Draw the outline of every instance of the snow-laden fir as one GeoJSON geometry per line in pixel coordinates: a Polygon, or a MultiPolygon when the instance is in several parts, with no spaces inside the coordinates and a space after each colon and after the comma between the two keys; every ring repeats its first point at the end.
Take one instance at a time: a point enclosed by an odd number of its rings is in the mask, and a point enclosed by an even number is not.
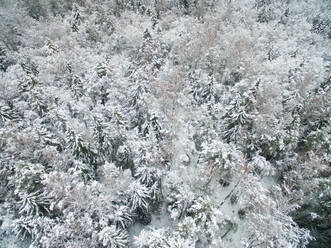
{"type": "Polygon", "coordinates": [[[139,248],[250,248],[329,247],[331,240],[330,116],[331,6],[327,0],[49,0],[0,0],[0,225],[0,247],[74,248],[78,247],[139,248]]]}

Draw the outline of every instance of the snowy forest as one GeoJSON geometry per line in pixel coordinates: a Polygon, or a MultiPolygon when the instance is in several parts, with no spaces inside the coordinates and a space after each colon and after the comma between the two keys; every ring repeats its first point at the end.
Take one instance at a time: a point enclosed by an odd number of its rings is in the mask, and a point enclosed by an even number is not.
{"type": "Polygon", "coordinates": [[[0,248],[255,248],[330,248],[331,239],[331,1],[325,0],[0,0],[0,248]]]}

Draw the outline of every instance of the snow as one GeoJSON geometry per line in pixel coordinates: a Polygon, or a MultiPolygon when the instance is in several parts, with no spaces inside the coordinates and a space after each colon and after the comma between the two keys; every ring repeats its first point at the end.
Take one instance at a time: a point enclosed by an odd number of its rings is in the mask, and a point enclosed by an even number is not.
{"type": "Polygon", "coordinates": [[[1,215],[0,221],[1,225],[0,226],[0,247],[3,248],[28,248],[30,244],[28,240],[23,241],[16,236],[12,231],[13,223],[12,218],[13,216],[7,213],[7,212],[1,205],[0,207],[0,217],[1,215]]]}
{"type": "MultiPolygon", "coordinates": [[[[21,242],[12,234],[13,221],[23,217],[34,218],[46,233],[41,232],[41,247],[53,246],[73,248],[83,241],[88,247],[109,246],[112,236],[123,248],[128,240],[132,248],[138,236],[141,246],[198,248],[203,247],[251,247],[258,243],[271,247],[293,247],[307,241],[308,232],[294,223],[288,211],[312,200],[312,192],[316,192],[314,201],[324,204],[320,197],[327,197],[325,188],[330,179],[325,177],[329,172],[330,124],[329,88],[330,44],[328,35],[330,10],[326,1],[257,1],[253,0],[233,1],[188,1],[168,0],[78,1],[69,11],[69,5],[74,1],[63,0],[64,7],[54,4],[52,0],[26,1],[16,5],[13,1],[2,0],[0,28],[0,93],[0,158],[1,202],[11,205],[7,213],[1,205],[0,247],[26,247],[28,242],[21,242]],[[37,192],[51,202],[51,207],[37,216],[21,209],[19,196],[37,192]],[[143,239],[149,235],[153,244],[145,244],[143,239]],[[41,169],[38,173],[33,169],[37,164],[41,169]],[[77,29],[71,30],[74,22],[77,29]]],[[[315,221],[325,221],[324,215],[315,209],[309,216],[315,221]]],[[[26,203],[33,209],[44,203],[36,194],[34,200],[26,203]]]]}

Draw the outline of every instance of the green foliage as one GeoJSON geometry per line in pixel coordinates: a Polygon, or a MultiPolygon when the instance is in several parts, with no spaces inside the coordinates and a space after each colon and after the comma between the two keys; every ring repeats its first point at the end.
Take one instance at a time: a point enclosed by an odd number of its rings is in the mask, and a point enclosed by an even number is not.
{"type": "MultiPolygon", "coordinates": [[[[29,103],[30,108],[39,114],[39,116],[43,116],[47,111],[48,113],[48,103],[45,99],[44,97],[44,93],[42,89],[42,85],[38,78],[37,79],[38,70],[36,69],[35,68],[35,73],[31,74],[30,75],[30,71],[34,71],[34,70],[30,69],[29,70],[30,66],[22,66],[22,63],[21,66],[23,67],[27,74],[24,79],[19,81],[19,89],[21,92],[21,96],[25,101],[29,103]]],[[[32,69],[36,66],[31,66],[32,69]]]]}
{"type": "Polygon", "coordinates": [[[8,59],[6,50],[4,46],[0,45],[0,71],[2,71],[6,72],[7,69],[11,64],[10,60],[8,59]]]}
{"type": "Polygon", "coordinates": [[[307,192],[306,203],[300,208],[296,212],[292,213],[293,218],[300,227],[308,228],[312,230],[312,235],[317,239],[311,241],[308,247],[317,248],[317,247],[326,248],[331,240],[329,233],[328,235],[329,225],[329,220],[331,216],[331,178],[327,176],[326,178],[319,180],[318,187],[313,191],[307,192]]]}
{"type": "Polygon", "coordinates": [[[45,100],[42,93],[44,92],[40,91],[30,91],[28,97],[28,101],[30,104],[32,109],[38,113],[40,115],[38,116],[43,116],[47,111],[48,113],[48,104],[45,100]]]}
{"type": "Polygon", "coordinates": [[[3,122],[7,121],[16,120],[20,118],[20,115],[19,117],[18,113],[8,106],[1,106],[0,104],[0,120],[4,121],[3,122]]]}
{"type": "Polygon", "coordinates": [[[136,244],[138,248],[143,248],[147,246],[151,248],[156,248],[161,247],[168,248],[169,246],[167,240],[168,242],[169,231],[164,228],[160,228],[158,229],[142,230],[141,234],[135,239],[135,246],[136,244]]]}
{"type": "Polygon", "coordinates": [[[330,40],[331,36],[331,20],[326,18],[323,18],[318,16],[314,18],[312,24],[313,24],[312,28],[313,32],[314,32],[318,34],[323,34],[327,35],[330,40]]]}
{"type": "Polygon", "coordinates": [[[48,17],[47,16],[47,8],[44,1],[36,0],[33,0],[29,1],[22,1],[24,6],[25,7],[27,11],[29,16],[37,20],[39,20],[42,18],[48,17]]]}
{"type": "Polygon", "coordinates": [[[138,124],[138,130],[142,135],[144,137],[148,137],[155,136],[158,141],[160,141],[162,138],[162,130],[160,124],[159,124],[160,122],[158,117],[154,115],[147,115],[146,119],[144,121],[142,118],[141,123],[138,124]]]}
{"type": "Polygon", "coordinates": [[[27,193],[19,194],[20,201],[17,203],[21,205],[19,212],[21,214],[23,214],[27,216],[35,216],[46,215],[50,213],[49,206],[50,208],[51,203],[51,199],[50,199],[40,192],[36,191],[28,194],[27,193]]]}
{"type": "Polygon", "coordinates": [[[207,200],[202,199],[201,197],[194,201],[194,203],[188,208],[187,212],[187,216],[188,216],[192,217],[195,221],[196,223],[201,224],[205,227],[207,228],[206,222],[207,223],[208,221],[212,221],[212,216],[215,210],[214,211],[212,204],[207,200]]]}
{"type": "Polygon", "coordinates": [[[78,75],[73,75],[73,77],[71,79],[70,85],[76,99],[78,99],[83,96],[85,95],[85,91],[83,83],[81,79],[78,75]]]}
{"type": "Polygon", "coordinates": [[[140,165],[135,171],[135,175],[134,175],[138,180],[141,183],[147,187],[150,191],[150,198],[152,202],[152,203],[159,204],[162,199],[161,182],[161,176],[159,171],[153,167],[149,167],[140,165]]]}
{"type": "Polygon", "coordinates": [[[34,76],[30,75],[28,75],[22,80],[21,80],[19,85],[22,92],[27,92],[31,91],[36,87],[40,85],[40,83],[38,79],[34,76]]]}
{"type": "Polygon", "coordinates": [[[149,207],[149,201],[151,197],[151,192],[149,188],[148,188],[144,185],[137,182],[133,182],[129,187],[127,193],[130,198],[130,205],[133,210],[140,209],[147,210],[149,207]]]}
{"type": "Polygon", "coordinates": [[[330,139],[331,141],[330,130],[330,126],[327,126],[322,128],[315,131],[313,131],[307,135],[304,147],[303,149],[306,151],[310,151],[313,150],[317,152],[318,153],[323,153],[330,154],[331,152],[331,144],[330,139]]]}
{"type": "Polygon", "coordinates": [[[58,136],[54,133],[49,130],[44,129],[40,129],[39,131],[38,129],[38,133],[43,146],[45,147],[52,146],[56,147],[57,151],[60,152],[64,149],[63,146],[64,142],[63,139],[58,136]]]}
{"type": "Polygon", "coordinates": [[[218,102],[218,97],[214,84],[213,78],[209,76],[208,77],[205,82],[200,82],[200,80],[193,74],[194,75],[190,75],[190,80],[192,85],[192,89],[190,93],[192,94],[195,101],[199,104],[213,103],[218,102]]]}
{"type": "Polygon", "coordinates": [[[144,39],[148,40],[151,39],[152,39],[152,37],[149,31],[148,30],[147,28],[144,32],[144,36],[143,34],[144,39]]]}
{"type": "Polygon", "coordinates": [[[54,44],[50,39],[47,39],[46,42],[46,44],[49,50],[51,55],[54,54],[58,53],[59,52],[59,48],[55,45],[54,44]]]}
{"type": "Polygon", "coordinates": [[[136,170],[135,176],[137,177],[140,182],[148,187],[150,187],[159,180],[160,180],[160,176],[158,171],[156,168],[152,167],[143,166],[139,166],[136,170]]]}
{"type": "MultiPolygon", "coordinates": [[[[2,51],[4,47],[7,49],[11,51],[17,51],[22,44],[23,44],[22,39],[22,34],[21,23],[16,21],[15,15],[20,14],[18,13],[13,13],[13,10],[8,10],[9,14],[10,15],[3,15],[5,14],[7,10],[5,9],[1,10],[1,5],[0,7],[0,11],[2,10],[2,12],[0,15],[2,19],[0,26],[1,31],[0,36],[0,41],[2,49],[1,48],[2,51]]],[[[1,62],[4,63],[5,61],[1,62]]]]}
{"type": "Polygon", "coordinates": [[[19,161],[15,166],[15,173],[12,179],[12,183],[14,184],[16,192],[16,194],[23,192],[27,194],[33,193],[38,191],[42,188],[41,182],[45,173],[45,167],[40,164],[36,164],[27,162],[19,161]]]}
{"type": "Polygon", "coordinates": [[[99,63],[96,68],[96,71],[99,78],[101,78],[107,75],[107,71],[105,66],[101,63],[99,63]]]}
{"type": "Polygon", "coordinates": [[[20,219],[16,219],[14,225],[14,231],[18,237],[23,238],[21,239],[28,238],[33,238],[34,236],[34,228],[33,217],[29,216],[30,217],[20,217],[20,219]]]}
{"type": "Polygon", "coordinates": [[[242,73],[238,72],[240,71],[233,70],[235,71],[231,71],[229,77],[224,83],[225,85],[229,86],[233,86],[237,83],[240,82],[243,77],[242,73]]]}
{"type": "Polygon", "coordinates": [[[80,14],[78,10],[75,10],[73,13],[73,15],[71,23],[71,28],[72,32],[77,32],[79,31],[79,27],[81,23],[81,18],[80,14]]]}
{"type": "Polygon", "coordinates": [[[131,210],[128,206],[119,205],[115,205],[113,212],[113,213],[110,218],[110,220],[117,228],[126,229],[133,221],[133,214],[131,210]]]}
{"type": "Polygon", "coordinates": [[[27,75],[38,76],[39,72],[38,67],[38,65],[32,61],[30,57],[25,57],[20,63],[20,65],[24,71],[27,75]]]}
{"type": "MultiPolygon", "coordinates": [[[[134,63],[134,67],[138,66],[143,68],[143,69],[151,67],[152,71],[148,73],[152,73],[156,72],[161,69],[161,67],[165,64],[165,60],[169,54],[170,50],[170,46],[167,44],[157,39],[153,38],[152,37],[149,30],[147,28],[144,32],[143,37],[144,39],[137,53],[134,63]]],[[[140,75],[143,76],[145,75],[140,75]]]]}
{"type": "Polygon", "coordinates": [[[238,139],[238,135],[241,135],[241,127],[247,124],[249,120],[249,116],[246,112],[246,107],[245,102],[241,101],[236,98],[237,99],[231,102],[229,107],[225,116],[223,117],[226,125],[223,138],[228,142],[232,141],[236,142],[238,139]]]}
{"type": "Polygon", "coordinates": [[[171,184],[167,187],[169,187],[169,192],[166,196],[166,199],[168,203],[168,210],[172,219],[180,219],[185,217],[189,208],[193,203],[196,197],[193,192],[186,188],[188,187],[184,185],[182,185],[171,184]]]}
{"type": "Polygon", "coordinates": [[[96,155],[94,151],[91,149],[90,145],[85,142],[84,141],[80,135],[81,134],[78,134],[73,130],[69,128],[67,131],[68,146],[71,150],[72,151],[72,155],[77,159],[82,161],[83,162],[91,165],[95,164],[96,155]]]}
{"type": "Polygon", "coordinates": [[[101,231],[98,236],[99,241],[102,243],[103,247],[114,248],[123,248],[128,247],[128,235],[123,231],[118,229],[114,226],[108,226],[110,227],[106,227],[102,230],[101,231]]]}
{"type": "Polygon", "coordinates": [[[257,8],[258,12],[258,14],[257,21],[261,23],[267,23],[273,19],[273,15],[272,2],[269,0],[256,0],[255,3],[255,7],[257,8]]]}

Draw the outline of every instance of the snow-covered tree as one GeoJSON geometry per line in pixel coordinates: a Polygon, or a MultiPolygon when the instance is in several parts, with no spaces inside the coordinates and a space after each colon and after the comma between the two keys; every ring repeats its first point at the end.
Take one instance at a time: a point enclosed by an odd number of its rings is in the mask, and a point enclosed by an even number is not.
{"type": "Polygon", "coordinates": [[[22,238],[21,247],[163,247],[168,248],[235,247],[329,247],[330,193],[330,119],[330,3],[323,0],[298,1],[264,0],[221,1],[169,0],[42,0],[20,1],[0,0],[0,203],[0,223],[1,247],[10,247],[13,233],[22,238]]]}

